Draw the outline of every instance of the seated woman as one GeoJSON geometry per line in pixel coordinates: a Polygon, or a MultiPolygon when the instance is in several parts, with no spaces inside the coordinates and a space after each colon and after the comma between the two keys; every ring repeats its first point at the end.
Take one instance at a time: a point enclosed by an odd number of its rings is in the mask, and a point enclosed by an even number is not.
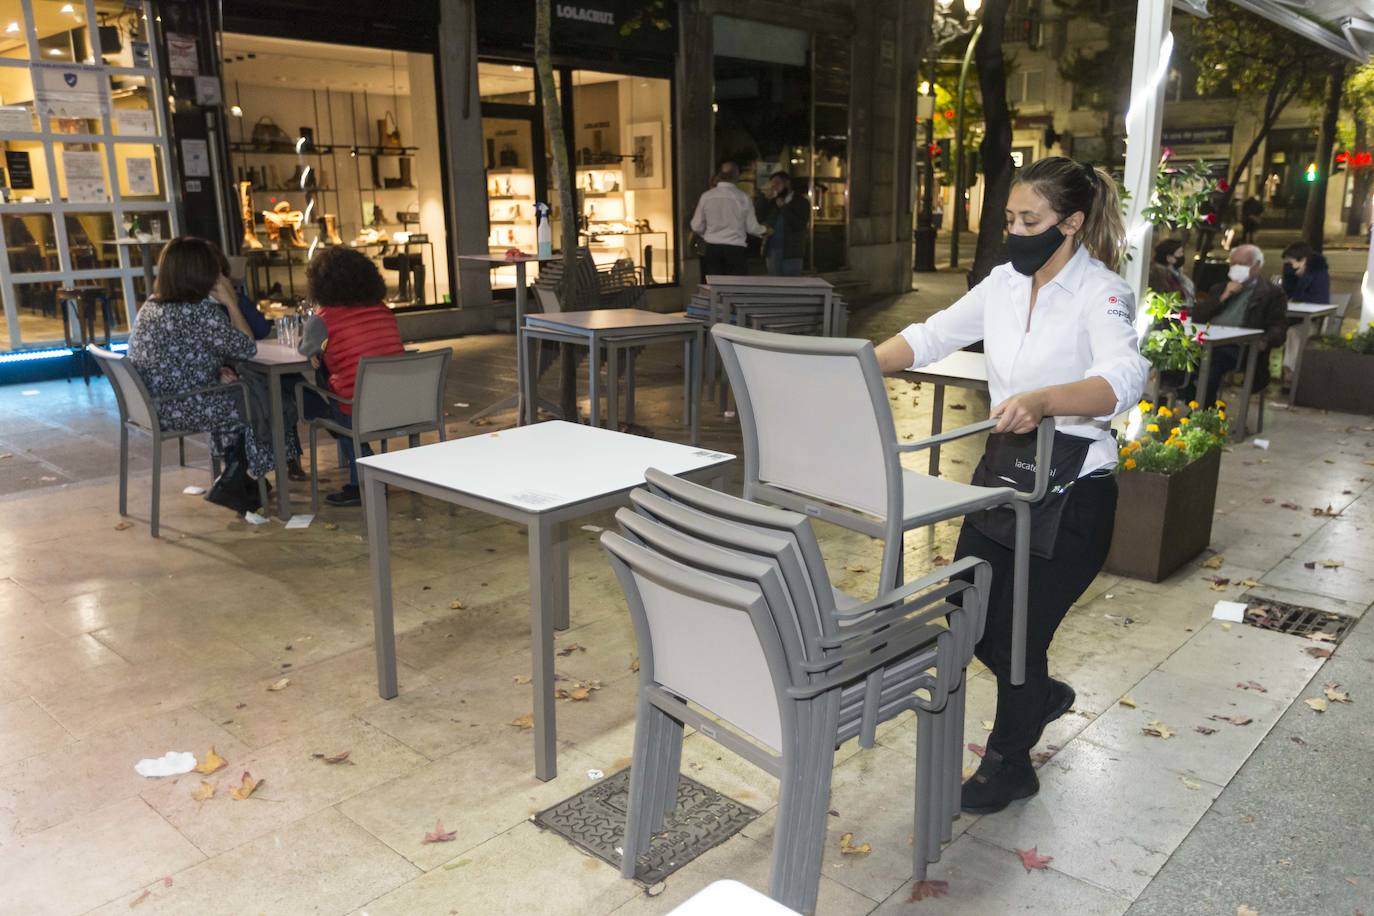
{"type": "Polygon", "coordinates": [[[1194,283],[1179,269],[1183,257],[1183,243],[1176,239],[1164,239],[1155,245],[1153,262],[1149,269],[1149,289],[1159,293],[1178,293],[1181,297],[1184,308],[1190,308],[1193,304],[1195,297],[1194,283]]]}
{"type": "Polygon", "coordinates": [[[1306,241],[1296,241],[1283,250],[1282,287],[1289,301],[1313,304],[1325,304],[1330,302],[1330,275],[1327,261],[1323,255],[1315,251],[1306,241]]]}
{"type": "MultiPolygon", "coordinates": [[[[384,302],[386,285],[374,263],[358,251],[342,247],[329,247],[318,252],[307,265],[308,297],[319,306],[305,326],[299,351],[310,357],[325,387],[342,398],[353,397],[358,363],[364,357],[400,354],[404,352],[396,319],[384,302]]],[[[352,440],[339,436],[338,443],[349,468],[349,484],[325,498],[334,506],[357,506],[361,501],[352,440]]],[[[325,401],[307,390],[305,404],[307,418],[327,416],[351,428],[352,405],[325,401]]],[[[364,456],[371,453],[369,446],[363,445],[364,456]]]]}
{"type": "Polygon", "coordinates": [[[210,432],[212,452],[223,461],[223,470],[205,499],[240,513],[259,508],[257,482],[273,465],[271,441],[261,441],[245,423],[242,400],[234,393],[204,393],[174,397],[236,378],[227,362],[254,356],[257,347],[239,310],[225,308],[211,293],[227,282],[221,273],[222,253],[213,243],[194,237],[181,237],[168,242],[158,259],[155,292],[140,308],[129,339],[128,357],[154,398],[165,399],[159,406],[160,423],[167,430],[202,430],[210,432]]]}

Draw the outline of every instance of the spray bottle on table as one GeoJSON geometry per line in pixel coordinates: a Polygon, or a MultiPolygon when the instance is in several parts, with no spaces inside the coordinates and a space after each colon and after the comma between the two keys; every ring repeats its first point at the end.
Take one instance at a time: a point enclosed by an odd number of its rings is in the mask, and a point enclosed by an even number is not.
{"type": "Polygon", "coordinates": [[[552,235],[549,217],[549,205],[540,202],[535,204],[538,225],[537,230],[537,249],[539,258],[552,258],[552,235]]]}

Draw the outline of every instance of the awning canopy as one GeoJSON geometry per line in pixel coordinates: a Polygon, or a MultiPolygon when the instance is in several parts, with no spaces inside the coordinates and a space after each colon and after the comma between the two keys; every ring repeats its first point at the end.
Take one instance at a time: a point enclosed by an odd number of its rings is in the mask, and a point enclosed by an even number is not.
{"type": "MultiPolygon", "coordinates": [[[[1360,63],[1366,62],[1374,52],[1374,0],[1231,0],[1237,4],[1322,47],[1360,63]]],[[[1196,0],[1179,4],[1193,12],[1196,0]]]]}

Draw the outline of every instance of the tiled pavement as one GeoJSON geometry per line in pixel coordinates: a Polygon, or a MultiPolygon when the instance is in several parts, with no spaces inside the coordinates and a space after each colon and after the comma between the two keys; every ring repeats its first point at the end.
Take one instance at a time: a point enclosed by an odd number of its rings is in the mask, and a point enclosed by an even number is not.
{"type": "MultiPolygon", "coordinates": [[[[530,735],[507,724],[529,710],[528,689],[513,682],[529,669],[523,537],[516,528],[406,495],[392,501],[401,697],[376,698],[365,555],[358,510],[328,510],[306,531],[240,523],[179,489],[207,482],[204,466],[167,475],[162,541],[146,537],[147,472],[132,483],[133,528],[115,531],[110,391],[59,382],[0,390],[1,471],[0,550],[0,913],[659,913],[721,876],[766,888],[776,786],[773,779],[696,736],[685,743],[691,775],[765,813],[740,834],[671,877],[655,897],[528,822],[532,813],[587,786],[587,770],[623,767],[632,747],[635,641],[616,585],[589,532],[572,547],[572,629],[559,638],[588,650],[559,660],[560,673],[605,682],[588,702],[559,704],[560,776],[546,785],[533,779],[530,735]],[[200,776],[147,781],[132,772],[135,760],[173,749],[202,753],[213,745],[229,762],[210,801],[191,800],[200,776]],[[226,790],[245,770],[266,781],[250,800],[230,801],[226,790]],[[437,818],[457,834],[452,843],[422,844],[437,818]],[[346,750],[350,762],[331,766],[311,756],[346,750]]],[[[909,905],[914,722],[889,723],[873,751],[843,748],[837,760],[819,913],[1125,913],[1232,913],[1246,901],[1264,914],[1374,911],[1367,836],[1323,837],[1328,822],[1368,832],[1364,801],[1327,772],[1312,782],[1328,795],[1307,817],[1279,818],[1264,799],[1329,749],[1331,765],[1356,774],[1369,758],[1340,751],[1368,747],[1370,692],[1319,715],[1300,702],[1327,680],[1373,684],[1368,625],[1354,632],[1367,648],[1323,662],[1306,654],[1307,640],[1209,620],[1216,593],[1193,565],[1160,585],[1102,576],[1069,616],[1052,649],[1051,669],[1078,689],[1077,707],[1045,733],[1041,795],[995,816],[962,819],[932,878],[949,880],[949,896],[909,905]],[[1242,817],[1266,817],[1291,848],[1288,882],[1353,879],[1325,897],[1264,891],[1262,870],[1279,869],[1234,834],[1242,817]],[[1341,844],[1365,852],[1364,870],[1330,868],[1310,850],[1341,844]],[[1053,862],[1029,874],[1012,849],[1036,847],[1053,862]],[[872,846],[868,857],[840,855],[842,832],[872,846]],[[1140,733],[1154,719],[1177,731],[1167,741],[1140,733]],[[1233,864],[1221,879],[1197,863],[1219,858],[1233,864]],[[1250,717],[1243,727],[1209,717],[1250,717]]],[[[1276,408],[1268,416],[1270,449],[1239,445],[1225,454],[1212,543],[1232,581],[1259,580],[1252,592],[1359,616],[1374,596],[1371,420],[1276,408]],[[1304,567],[1318,559],[1343,559],[1341,568],[1304,567]],[[1340,517],[1312,516],[1329,503],[1340,517]]],[[[456,432],[478,431],[461,421],[511,377],[510,337],[457,340],[450,400],[456,432]]],[[[679,437],[674,367],[645,361],[640,414],[659,436],[679,437]]],[[[933,306],[947,278],[932,278],[923,292],[856,316],[856,333],[878,336],[933,306]]],[[[845,564],[876,566],[877,547],[866,539],[824,527],[825,550],[841,586],[873,587],[845,564]]],[[[993,685],[984,672],[971,681],[966,735],[978,743],[993,709],[993,685]]],[[[928,429],[928,397],[894,382],[900,430],[928,429]]],[[[951,551],[955,527],[908,539],[910,569],[951,551]]],[[[732,422],[708,406],[703,430],[710,446],[737,449],[732,422]]],[[[974,456],[969,445],[946,450],[947,473],[968,473],[974,456]]],[[[984,405],[955,394],[973,419],[984,405]]]]}

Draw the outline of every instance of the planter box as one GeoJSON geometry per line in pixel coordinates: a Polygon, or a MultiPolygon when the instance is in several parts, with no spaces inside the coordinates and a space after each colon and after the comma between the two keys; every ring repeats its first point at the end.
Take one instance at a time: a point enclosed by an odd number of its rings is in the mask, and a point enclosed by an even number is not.
{"type": "Polygon", "coordinates": [[[1324,349],[1309,345],[1303,350],[1299,388],[1293,402],[1297,405],[1345,412],[1374,414],[1374,355],[1361,354],[1347,349],[1324,349]]]}
{"type": "Polygon", "coordinates": [[[1219,472],[1221,450],[1217,449],[1172,475],[1131,471],[1117,474],[1119,493],[1112,544],[1105,566],[1108,572],[1156,582],[1161,581],[1202,552],[1209,545],[1219,472]]]}

